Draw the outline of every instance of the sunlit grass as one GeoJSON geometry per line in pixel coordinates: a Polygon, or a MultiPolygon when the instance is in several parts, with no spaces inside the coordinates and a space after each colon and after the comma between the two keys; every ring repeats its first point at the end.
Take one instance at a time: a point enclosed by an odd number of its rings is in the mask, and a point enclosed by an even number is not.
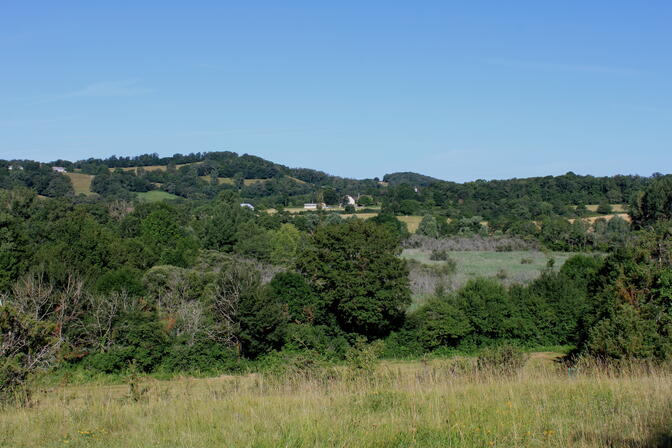
{"type": "Polygon", "coordinates": [[[652,440],[669,432],[671,419],[672,379],[669,372],[646,370],[625,375],[611,375],[599,372],[569,374],[549,361],[539,357],[531,362],[523,373],[513,377],[502,377],[455,373],[444,359],[423,363],[388,363],[381,365],[374,375],[338,375],[319,373],[306,377],[281,379],[256,375],[146,382],[147,393],[137,401],[129,399],[127,385],[60,387],[39,396],[33,408],[10,408],[0,411],[0,446],[14,447],[55,446],[97,447],[199,447],[232,446],[276,447],[280,446],[333,447],[554,447],[653,446],[652,440]]]}

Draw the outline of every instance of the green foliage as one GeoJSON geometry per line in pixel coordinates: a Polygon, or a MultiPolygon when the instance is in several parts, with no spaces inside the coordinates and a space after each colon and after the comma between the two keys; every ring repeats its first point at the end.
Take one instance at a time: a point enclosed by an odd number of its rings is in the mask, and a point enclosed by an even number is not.
{"type": "Polygon", "coordinates": [[[302,254],[297,263],[299,269],[308,279],[323,302],[325,308],[343,330],[373,338],[384,336],[401,324],[404,314],[404,308],[410,304],[410,293],[407,268],[404,261],[396,257],[398,249],[396,239],[383,227],[370,222],[350,221],[342,225],[319,227],[312,238],[312,242],[302,254]]]}
{"type": "Polygon", "coordinates": [[[86,364],[90,367],[108,373],[124,370],[129,368],[132,363],[142,372],[149,372],[158,367],[168,346],[168,338],[155,313],[143,311],[130,311],[121,315],[114,325],[111,338],[112,346],[108,351],[96,353],[87,357],[86,364]]]}
{"type": "Polygon", "coordinates": [[[496,281],[487,279],[470,280],[455,296],[455,305],[465,314],[474,330],[477,339],[486,340],[509,339],[515,337],[518,326],[513,318],[515,314],[514,306],[505,287],[496,281]]]}
{"type": "Polygon", "coordinates": [[[622,304],[611,316],[600,321],[589,331],[588,339],[585,346],[586,351],[594,356],[605,359],[619,359],[652,358],[656,353],[656,347],[659,337],[654,326],[644,318],[630,304],[622,304]]]}
{"type": "Polygon", "coordinates": [[[327,359],[338,360],[343,359],[350,346],[346,338],[339,331],[324,325],[317,325],[289,323],[285,337],[285,349],[292,351],[306,351],[320,353],[323,358],[327,359]]]}
{"type": "Polygon", "coordinates": [[[472,327],[465,313],[447,300],[443,298],[434,298],[428,302],[413,315],[411,319],[416,322],[417,328],[417,338],[425,350],[434,350],[440,347],[454,347],[458,345],[461,340],[472,331],[472,327]]]}
{"type": "Polygon", "coordinates": [[[634,203],[631,208],[631,217],[636,228],[640,228],[654,224],[656,221],[667,220],[672,220],[672,175],[657,178],[652,182],[643,194],[637,196],[634,203]]]}
{"type": "Polygon", "coordinates": [[[281,347],[284,341],[287,324],[287,320],[280,305],[270,293],[260,289],[256,291],[251,291],[241,296],[239,313],[240,331],[238,337],[242,344],[243,354],[251,358],[255,358],[262,354],[281,347]]]}
{"type": "Polygon", "coordinates": [[[311,286],[302,275],[291,272],[282,272],[275,275],[269,285],[269,293],[275,302],[281,305],[286,311],[288,321],[298,323],[307,323],[324,322],[325,320],[323,304],[313,290],[311,286]]]}
{"type": "Polygon", "coordinates": [[[613,209],[609,203],[604,202],[599,204],[596,210],[598,214],[609,214],[613,212],[613,209]]]}
{"type": "Polygon", "coordinates": [[[416,234],[422,235],[433,238],[439,238],[439,232],[437,220],[433,215],[426,214],[428,215],[424,215],[417,229],[416,234]]]}
{"type": "Polygon", "coordinates": [[[193,343],[189,344],[185,342],[178,342],[169,347],[161,363],[161,369],[171,372],[197,372],[202,373],[207,372],[212,373],[226,371],[231,372],[238,371],[240,367],[239,357],[235,349],[222,344],[215,343],[204,335],[198,335],[193,343]]]}
{"type": "Polygon", "coordinates": [[[300,231],[291,223],[286,223],[281,225],[278,230],[273,230],[269,232],[270,242],[270,260],[273,264],[280,265],[293,266],[304,243],[304,238],[300,231]]]}
{"type": "Polygon", "coordinates": [[[52,337],[53,325],[35,320],[31,317],[18,311],[9,305],[0,305],[0,403],[10,399],[24,387],[29,376],[47,365],[54,353],[56,340],[52,337]]]}
{"type": "Polygon", "coordinates": [[[382,226],[386,228],[390,232],[397,237],[398,240],[401,241],[409,237],[410,234],[405,223],[398,220],[394,215],[389,213],[382,212],[374,217],[369,220],[369,221],[382,226]]]}
{"type": "Polygon", "coordinates": [[[102,275],[96,280],[94,289],[99,293],[106,294],[114,292],[126,292],[130,295],[136,297],[141,296],[144,292],[144,286],[141,279],[143,275],[141,271],[128,266],[124,266],[113,271],[109,271],[102,275]]]}
{"type": "Polygon", "coordinates": [[[192,264],[197,253],[198,243],[182,225],[178,220],[175,210],[163,203],[157,203],[149,214],[141,220],[139,229],[140,239],[154,257],[154,264],[168,264],[177,266],[186,267],[192,264]]]}

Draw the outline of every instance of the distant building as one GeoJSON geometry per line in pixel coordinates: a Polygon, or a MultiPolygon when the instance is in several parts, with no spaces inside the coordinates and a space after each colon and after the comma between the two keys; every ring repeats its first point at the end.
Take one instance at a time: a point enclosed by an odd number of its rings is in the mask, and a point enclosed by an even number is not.
{"type": "Polygon", "coordinates": [[[252,210],[255,210],[254,206],[252,204],[246,203],[241,203],[240,206],[243,207],[248,208],[252,210]]]}
{"type": "Polygon", "coordinates": [[[304,209],[309,210],[328,209],[327,205],[324,203],[304,203],[304,209]]]}
{"type": "Polygon", "coordinates": [[[356,205],[356,201],[352,196],[348,195],[345,196],[346,204],[347,205],[357,206],[356,205]]]}
{"type": "Polygon", "coordinates": [[[67,172],[65,168],[64,167],[54,166],[53,165],[52,170],[59,173],[65,173],[67,172]]]}
{"type": "Polygon", "coordinates": [[[12,171],[13,170],[21,170],[25,169],[20,165],[18,165],[12,164],[14,165],[9,165],[8,170],[12,171]]]}

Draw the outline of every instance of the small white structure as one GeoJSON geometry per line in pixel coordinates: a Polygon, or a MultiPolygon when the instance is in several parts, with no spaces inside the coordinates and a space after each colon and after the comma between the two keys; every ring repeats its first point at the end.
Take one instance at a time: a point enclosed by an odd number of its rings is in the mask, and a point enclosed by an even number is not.
{"type": "Polygon", "coordinates": [[[52,170],[59,173],[65,173],[67,172],[65,168],[63,167],[58,166],[54,166],[53,165],[52,170]]]}
{"type": "Polygon", "coordinates": [[[356,205],[356,201],[352,196],[348,195],[345,196],[346,204],[347,205],[357,206],[356,205]]]}
{"type": "Polygon", "coordinates": [[[326,204],[322,202],[323,203],[304,203],[304,209],[309,210],[328,209],[327,205],[326,204]]]}
{"type": "Polygon", "coordinates": [[[20,165],[9,165],[8,170],[12,171],[13,170],[23,170],[24,168],[20,165]]]}
{"type": "Polygon", "coordinates": [[[255,210],[254,206],[252,204],[246,203],[241,203],[240,206],[243,207],[248,208],[252,210],[255,210]]]}

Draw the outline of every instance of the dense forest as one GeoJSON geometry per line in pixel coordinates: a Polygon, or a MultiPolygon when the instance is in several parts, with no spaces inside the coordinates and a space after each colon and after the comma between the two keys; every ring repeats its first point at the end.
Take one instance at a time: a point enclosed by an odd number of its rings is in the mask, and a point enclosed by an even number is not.
{"type": "MultiPolygon", "coordinates": [[[[278,354],[305,353],[336,362],[347,357],[351,347],[378,341],[384,357],[416,357],[435,352],[465,351],[505,342],[520,346],[570,345],[577,353],[607,359],[670,359],[672,353],[672,176],[558,176],[458,184],[407,173],[385,176],[384,181],[344,179],[309,169],[292,169],[252,156],[225,152],[188,154],[164,158],[153,155],[44,164],[22,160],[0,161],[0,395],[13,392],[35,370],[46,367],[112,373],[132,368],[145,372],[237,371],[278,354]],[[426,301],[414,307],[413,266],[400,256],[403,247],[444,242],[456,237],[489,242],[504,252],[518,247],[579,252],[557,270],[551,264],[531,283],[506,285],[493,278],[476,278],[456,290],[437,283],[426,301]],[[357,199],[357,206],[291,213],[285,207],[313,200],[337,206],[347,194],[357,199]],[[92,174],[91,194],[75,194],[69,173],[92,174]],[[154,190],[174,194],[174,200],[144,202],[138,194],[154,190]],[[598,219],[611,213],[611,204],[630,204],[627,218],[598,219]],[[423,216],[414,237],[399,217],[405,215],[423,216]],[[356,212],[369,210],[378,214],[370,219],[359,219],[356,212]],[[592,215],[585,205],[600,204],[592,215]]],[[[451,275],[451,250],[434,250],[434,275],[451,275]]]]}

